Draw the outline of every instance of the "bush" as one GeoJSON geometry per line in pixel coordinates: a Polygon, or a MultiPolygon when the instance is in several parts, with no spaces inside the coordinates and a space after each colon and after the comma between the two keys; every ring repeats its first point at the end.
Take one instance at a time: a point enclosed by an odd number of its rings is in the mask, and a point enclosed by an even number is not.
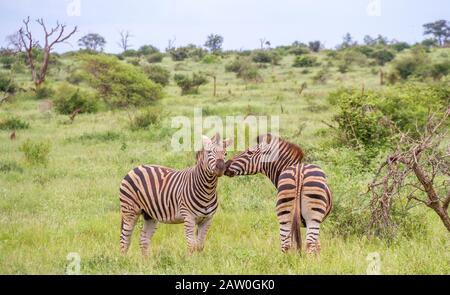
{"type": "Polygon", "coordinates": [[[140,55],[149,55],[153,54],[158,53],[160,52],[158,48],[152,45],[143,45],[137,50],[137,54],[140,55]]]}
{"type": "Polygon", "coordinates": [[[147,61],[150,63],[157,63],[162,62],[164,55],[164,54],[158,52],[154,52],[156,53],[153,53],[149,55],[148,54],[147,61]]]}
{"type": "Polygon", "coordinates": [[[430,74],[433,79],[438,80],[447,75],[450,73],[450,61],[447,60],[440,63],[437,63],[432,65],[430,70],[430,74]]]}
{"type": "Polygon", "coordinates": [[[427,65],[430,63],[427,55],[423,48],[416,47],[410,54],[394,61],[394,74],[404,80],[412,76],[419,76],[423,74],[426,70],[427,65]]]}
{"type": "Polygon", "coordinates": [[[237,58],[233,61],[227,65],[225,66],[225,70],[229,72],[235,72],[238,78],[241,78],[246,81],[251,81],[258,82],[262,80],[262,78],[260,74],[259,73],[258,69],[251,61],[248,57],[240,57],[242,58],[237,58]]]}
{"type": "Polygon", "coordinates": [[[214,54],[208,54],[204,55],[201,61],[202,63],[207,64],[213,64],[218,62],[219,60],[219,56],[214,54]]]}
{"type": "Polygon", "coordinates": [[[9,75],[0,72],[0,92],[4,92],[8,93],[13,94],[15,93],[17,89],[17,85],[13,82],[15,81],[11,81],[11,77],[9,75]]]}
{"type": "Polygon", "coordinates": [[[372,92],[368,92],[363,94],[359,91],[355,89],[343,89],[330,93],[329,98],[330,102],[338,106],[338,114],[333,118],[338,124],[338,128],[343,138],[344,142],[353,146],[362,146],[370,147],[374,145],[378,146],[386,143],[391,134],[384,116],[382,112],[375,107],[372,98],[376,94],[372,92]]]}
{"type": "Polygon", "coordinates": [[[131,121],[131,125],[130,123],[131,130],[145,129],[149,126],[154,125],[159,123],[161,119],[161,109],[159,108],[148,108],[138,113],[131,121]]]}
{"type": "Polygon", "coordinates": [[[312,67],[318,65],[317,60],[317,58],[313,56],[306,55],[304,56],[299,56],[294,60],[293,67],[312,67]]]}
{"type": "Polygon", "coordinates": [[[28,129],[30,125],[26,122],[17,117],[9,117],[0,121],[0,130],[13,130],[24,129],[28,129]]]}
{"type": "Polygon", "coordinates": [[[174,79],[176,83],[181,89],[182,90],[181,94],[183,95],[188,94],[197,94],[199,86],[200,86],[207,83],[207,79],[202,75],[198,73],[193,73],[191,78],[187,75],[181,74],[176,74],[174,75],[174,79]]]}
{"type": "Polygon", "coordinates": [[[92,113],[98,111],[98,104],[94,99],[91,94],[78,88],[74,87],[67,83],[65,83],[58,87],[55,97],[54,104],[55,108],[59,113],[64,114],[71,114],[78,109],[78,113],[92,113]]]}
{"type": "Polygon", "coordinates": [[[378,65],[382,66],[386,63],[389,62],[395,58],[395,54],[391,51],[387,49],[382,49],[375,51],[369,56],[375,59],[378,65]]]}
{"type": "Polygon", "coordinates": [[[339,131],[344,137],[346,142],[354,146],[363,145],[367,147],[373,147],[382,146],[390,143],[392,137],[396,133],[394,128],[390,128],[394,125],[401,131],[415,136],[425,125],[430,112],[435,112],[440,113],[450,104],[450,86],[443,82],[426,85],[422,85],[415,83],[408,83],[395,87],[390,87],[383,92],[371,91],[367,91],[363,93],[358,89],[343,89],[330,93],[328,98],[330,103],[338,106],[338,114],[335,119],[339,126],[339,131]]]}
{"type": "Polygon", "coordinates": [[[397,42],[393,44],[392,43],[391,48],[392,48],[398,52],[400,52],[411,47],[410,46],[408,43],[404,42],[397,42]]]}
{"type": "Polygon", "coordinates": [[[145,73],[138,68],[119,61],[116,57],[103,55],[86,55],[82,57],[83,61],[83,68],[87,73],[89,78],[88,81],[92,87],[96,89],[101,98],[110,105],[119,107],[147,105],[163,97],[161,85],[155,83],[147,78],[145,73]]]}
{"type": "Polygon", "coordinates": [[[148,78],[157,83],[163,86],[165,86],[169,84],[170,75],[170,71],[161,66],[157,65],[148,65],[143,67],[144,72],[147,74],[148,78]]]}
{"type": "Polygon", "coordinates": [[[280,57],[276,52],[267,51],[263,50],[255,50],[252,55],[252,60],[253,62],[262,63],[270,63],[276,65],[278,64],[281,58],[280,57]]]}
{"type": "Polygon", "coordinates": [[[297,56],[308,54],[311,51],[308,48],[304,47],[297,46],[292,48],[289,51],[289,53],[297,56]]]}
{"type": "Polygon", "coordinates": [[[77,85],[86,80],[88,80],[87,79],[86,75],[81,72],[82,71],[76,70],[70,73],[66,80],[70,83],[73,84],[77,85]]]}
{"type": "Polygon", "coordinates": [[[33,165],[46,165],[48,162],[48,157],[50,150],[50,144],[47,142],[35,142],[35,143],[28,139],[27,141],[20,146],[19,150],[24,153],[26,161],[30,164],[33,165]]]}
{"type": "Polygon", "coordinates": [[[39,100],[43,99],[47,99],[52,97],[55,93],[55,92],[52,87],[48,86],[48,84],[44,84],[37,88],[35,92],[35,98],[39,100]]]}
{"type": "Polygon", "coordinates": [[[13,65],[15,61],[15,59],[14,55],[10,54],[4,54],[0,55],[0,63],[2,63],[2,67],[9,70],[12,69],[13,65]]]}
{"type": "Polygon", "coordinates": [[[172,58],[172,60],[177,61],[182,61],[188,57],[188,49],[185,47],[180,47],[178,48],[174,48],[169,51],[169,53],[172,58]]]}

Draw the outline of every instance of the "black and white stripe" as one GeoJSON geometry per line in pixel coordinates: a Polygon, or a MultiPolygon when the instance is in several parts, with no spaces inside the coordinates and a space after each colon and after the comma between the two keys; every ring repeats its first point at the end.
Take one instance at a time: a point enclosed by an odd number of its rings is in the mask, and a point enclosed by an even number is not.
{"type": "Polygon", "coordinates": [[[319,233],[320,225],[329,213],[332,207],[332,197],[326,181],[325,175],[319,167],[309,164],[301,164],[304,153],[299,147],[275,136],[269,134],[258,137],[256,145],[227,161],[225,174],[228,176],[243,175],[262,173],[266,175],[278,189],[276,210],[280,228],[281,251],[286,251],[292,247],[301,249],[300,227],[305,223],[307,228],[306,241],[307,253],[316,253],[320,251],[319,233]]]}
{"type": "Polygon", "coordinates": [[[167,223],[184,223],[186,240],[190,252],[203,249],[204,241],[213,216],[216,211],[218,204],[216,190],[218,179],[225,172],[224,158],[226,146],[230,144],[231,140],[220,141],[220,137],[217,133],[212,139],[204,137],[203,142],[203,150],[197,153],[197,162],[195,166],[182,170],[178,170],[156,165],[142,165],[131,170],[123,179],[120,186],[121,235],[120,244],[122,253],[126,253],[129,247],[132,232],[140,215],[144,216],[144,224],[140,239],[140,246],[143,254],[147,256],[150,240],[156,229],[158,222],[167,223]],[[195,224],[198,228],[196,237],[195,233],[195,224]]]}

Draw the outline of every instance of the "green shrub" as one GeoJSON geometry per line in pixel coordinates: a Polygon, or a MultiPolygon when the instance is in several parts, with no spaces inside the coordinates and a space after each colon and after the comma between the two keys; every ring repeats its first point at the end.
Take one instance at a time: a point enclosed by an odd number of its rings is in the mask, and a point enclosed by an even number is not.
{"type": "Polygon", "coordinates": [[[394,67],[394,74],[404,80],[412,76],[421,76],[425,72],[427,67],[430,63],[429,59],[426,53],[423,48],[417,47],[409,54],[403,57],[395,60],[393,65],[394,67]]]}
{"type": "Polygon", "coordinates": [[[50,143],[46,142],[32,142],[32,141],[28,139],[27,141],[20,146],[19,150],[24,153],[25,158],[28,163],[32,165],[46,165],[48,162],[48,158],[50,151],[50,143]]]}
{"type": "Polygon", "coordinates": [[[98,105],[91,94],[86,91],[80,89],[72,86],[67,83],[65,83],[58,87],[55,97],[54,102],[55,109],[62,114],[71,114],[78,109],[78,113],[92,113],[98,111],[98,105]]]}
{"type": "Polygon", "coordinates": [[[170,75],[170,71],[163,67],[158,65],[148,65],[143,67],[144,72],[147,74],[148,78],[157,83],[163,86],[165,86],[169,84],[170,75]]]}
{"type": "Polygon", "coordinates": [[[128,63],[133,65],[135,66],[139,66],[140,62],[140,58],[138,57],[134,57],[127,59],[127,61],[128,63]]]}
{"type": "Polygon", "coordinates": [[[11,80],[11,77],[5,73],[0,72],[0,92],[4,92],[8,93],[13,94],[16,92],[17,88],[17,86],[15,82],[11,80]]]}
{"type": "Polygon", "coordinates": [[[363,93],[358,89],[341,89],[331,93],[328,98],[329,102],[338,107],[338,113],[334,119],[338,123],[340,134],[343,135],[345,142],[353,146],[360,146],[373,147],[382,146],[390,143],[391,139],[395,136],[397,128],[401,131],[406,132],[413,136],[417,135],[418,130],[423,129],[426,124],[429,113],[437,112],[440,115],[450,103],[450,86],[444,82],[425,85],[414,83],[408,83],[395,87],[391,87],[382,92],[380,91],[366,91],[363,93]],[[396,128],[391,128],[394,124],[396,128]]]}
{"type": "Polygon", "coordinates": [[[0,121],[0,130],[12,130],[27,129],[30,127],[29,123],[24,121],[17,117],[9,117],[0,121]]]}
{"type": "Polygon", "coordinates": [[[148,54],[147,61],[150,63],[157,63],[162,62],[164,55],[164,54],[158,52],[154,52],[156,53],[153,53],[149,55],[148,54]]]}
{"type": "Polygon", "coordinates": [[[0,57],[0,63],[1,63],[3,68],[8,70],[12,69],[13,65],[15,61],[15,59],[14,55],[10,54],[1,54],[0,57]]]}
{"type": "Polygon", "coordinates": [[[338,124],[338,128],[343,138],[344,142],[353,146],[362,146],[382,145],[387,142],[391,134],[388,123],[384,115],[380,110],[376,108],[372,98],[377,94],[373,92],[360,93],[361,91],[354,89],[341,89],[329,94],[329,102],[338,106],[338,114],[333,118],[338,124]]]}
{"type": "Polygon", "coordinates": [[[182,95],[189,94],[197,94],[199,86],[200,86],[207,83],[207,79],[202,75],[198,73],[193,73],[191,77],[187,75],[181,74],[176,74],[174,75],[174,79],[177,85],[181,88],[182,92],[181,93],[182,95]]]}
{"type": "Polygon", "coordinates": [[[75,70],[70,73],[66,80],[70,83],[73,84],[78,85],[82,82],[87,80],[88,79],[84,73],[79,70],[75,70]]]}
{"type": "Polygon", "coordinates": [[[144,129],[148,127],[149,126],[154,125],[159,123],[161,119],[161,109],[159,108],[148,108],[140,112],[134,117],[132,118],[130,126],[132,131],[133,130],[144,129]]]}
{"type": "Polygon", "coordinates": [[[259,50],[255,50],[252,55],[252,60],[253,62],[262,63],[270,63],[274,65],[277,65],[279,62],[281,58],[277,53],[273,51],[259,50]]]}
{"type": "Polygon", "coordinates": [[[163,97],[161,85],[155,83],[147,78],[146,74],[138,68],[119,61],[116,57],[104,55],[85,55],[82,57],[83,63],[83,68],[89,76],[88,81],[91,86],[97,90],[99,97],[112,106],[122,107],[147,105],[163,97]]]}
{"type": "Polygon", "coordinates": [[[248,57],[238,57],[230,63],[224,67],[227,72],[235,72],[238,78],[241,78],[246,81],[260,82],[262,79],[261,75],[259,73],[258,69],[251,61],[248,57]]]}
{"type": "Polygon", "coordinates": [[[292,48],[289,51],[290,54],[296,55],[298,56],[307,54],[311,51],[308,48],[304,47],[297,46],[292,48]]]}
{"type": "Polygon", "coordinates": [[[312,67],[318,65],[316,57],[307,55],[303,55],[305,56],[299,56],[294,60],[293,67],[312,67]]]}
{"type": "Polygon", "coordinates": [[[201,60],[202,63],[207,64],[213,64],[218,62],[220,57],[218,55],[212,54],[205,54],[201,60]]]}
{"type": "Polygon", "coordinates": [[[375,51],[369,56],[375,59],[378,65],[382,65],[381,66],[388,62],[389,62],[395,58],[395,54],[390,50],[386,49],[382,49],[375,51]]]}
{"type": "Polygon", "coordinates": [[[153,54],[158,53],[160,52],[158,48],[152,45],[143,45],[137,50],[137,54],[140,55],[149,55],[153,54]]]}
{"type": "Polygon", "coordinates": [[[35,92],[35,98],[39,100],[43,99],[47,99],[52,98],[52,97],[55,93],[55,92],[52,87],[51,88],[48,84],[44,84],[37,88],[35,92]]]}
{"type": "Polygon", "coordinates": [[[188,48],[184,47],[177,47],[179,48],[174,48],[169,51],[169,53],[172,58],[172,60],[177,61],[182,61],[188,57],[188,48]]]}
{"type": "Polygon", "coordinates": [[[450,61],[447,60],[439,63],[436,63],[432,65],[430,70],[430,74],[433,79],[438,80],[445,76],[447,76],[450,72],[450,61]]]}

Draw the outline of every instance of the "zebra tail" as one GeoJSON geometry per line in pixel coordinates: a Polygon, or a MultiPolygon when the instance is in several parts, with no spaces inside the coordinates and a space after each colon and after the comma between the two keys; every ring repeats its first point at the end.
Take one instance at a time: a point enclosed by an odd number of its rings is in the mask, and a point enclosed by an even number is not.
{"type": "Polygon", "coordinates": [[[294,249],[301,251],[302,242],[301,241],[301,195],[303,183],[303,172],[302,174],[303,167],[303,163],[298,170],[298,179],[295,198],[294,201],[293,215],[293,219],[291,225],[291,232],[294,249]]]}

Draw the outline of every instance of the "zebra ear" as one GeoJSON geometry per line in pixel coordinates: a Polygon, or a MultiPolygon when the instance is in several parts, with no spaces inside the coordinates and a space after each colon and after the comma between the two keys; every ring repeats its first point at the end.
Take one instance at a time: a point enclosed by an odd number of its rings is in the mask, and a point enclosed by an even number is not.
{"type": "Polygon", "coordinates": [[[220,135],[221,134],[217,133],[211,138],[211,142],[216,143],[214,144],[219,144],[220,140],[220,135]]]}
{"type": "Polygon", "coordinates": [[[233,140],[232,138],[228,138],[224,140],[223,143],[223,147],[226,148],[232,145],[233,145],[233,140]]]}
{"type": "Polygon", "coordinates": [[[211,139],[208,137],[204,135],[202,137],[202,144],[204,149],[207,149],[211,143],[211,139]]]}

